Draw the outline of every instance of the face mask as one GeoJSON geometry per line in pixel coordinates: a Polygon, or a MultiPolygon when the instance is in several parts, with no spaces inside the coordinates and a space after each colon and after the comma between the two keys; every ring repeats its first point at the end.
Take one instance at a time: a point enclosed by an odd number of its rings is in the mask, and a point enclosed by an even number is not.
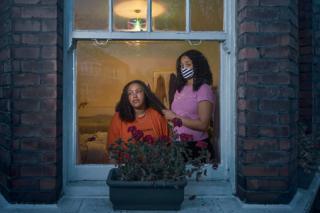
{"type": "Polygon", "coordinates": [[[193,68],[183,68],[181,69],[181,73],[183,77],[183,78],[188,79],[192,77],[193,77],[194,72],[193,68]]]}

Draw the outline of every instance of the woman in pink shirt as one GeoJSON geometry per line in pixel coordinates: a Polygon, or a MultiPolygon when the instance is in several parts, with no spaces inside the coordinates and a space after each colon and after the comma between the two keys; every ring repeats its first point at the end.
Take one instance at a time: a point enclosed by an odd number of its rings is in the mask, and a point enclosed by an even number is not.
{"type": "Polygon", "coordinates": [[[208,148],[211,154],[211,160],[213,157],[213,151],[207,131],[209,126],[212,115],[215,99],[211,85],[212,85],[212,74],[207,60],[203,54],[196,50],[190,50],[181,54],[178,58],[176,64],[176,73],[177,77],[176,79],[177,87],[171,107],[171,110],[164,110],[162,111],[166,118],[166,119],[171,120],[174,118],[180,118],[182,121],[182,127],[175,127],[175,129],[180,135],[186,134],[192,136],[192,140],[188,141],[188,147],[192,152],[191,158],[197,157],[200,149],[196,145],[196,141],[203,141],[208,144],[208,148]]]}

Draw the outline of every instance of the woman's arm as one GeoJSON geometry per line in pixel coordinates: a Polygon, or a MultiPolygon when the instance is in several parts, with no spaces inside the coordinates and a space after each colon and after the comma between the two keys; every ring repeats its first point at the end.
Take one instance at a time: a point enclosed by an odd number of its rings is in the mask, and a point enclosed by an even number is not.
{"type": "Polygon", "coordinates": [[[182,121],[182,125],[195,130],[205,131],[207,130],[209,126],[212,113],[212,108],[213,106],[211,102],[206,100],[202,101],[201,100],[198,104],[197,110],[198,110],[199,119],[193,119],[187,118],[177,115],[173,112],[170,110],[164,110],[162,111],[166,118],[166,119],[171,120],[176,117],[181,119],[182,121]]]}

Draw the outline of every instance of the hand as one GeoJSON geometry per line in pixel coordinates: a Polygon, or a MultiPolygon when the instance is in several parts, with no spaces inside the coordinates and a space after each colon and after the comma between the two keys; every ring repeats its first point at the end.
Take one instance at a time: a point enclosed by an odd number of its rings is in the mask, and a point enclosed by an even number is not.
{"type": "Polygon", "coordinates": [[[171,120],[176,117],[178,116],[173,112],[170,110],[162,110],[162,112],[167,120],[171,120]]]}

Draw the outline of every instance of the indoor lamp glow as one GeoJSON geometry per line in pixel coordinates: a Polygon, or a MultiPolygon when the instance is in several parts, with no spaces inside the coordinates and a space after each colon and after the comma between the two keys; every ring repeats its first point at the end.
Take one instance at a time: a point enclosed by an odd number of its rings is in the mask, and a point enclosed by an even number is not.
{"type": "MultiPolygon", "coordinates": [[[[147,5],[146,1],[140,0],[129,0],[127,1],[123,1],[117,4],[115,4],[114,9],[115,14],[119,16],[132,19],[132,18],[136,18],[145,19],[147,16],[147,5]]],[[[152,17],[154,17],[158,16],[164,12],[165,8],[161,4],[154,2],[152,2],[152,17]]]]}

